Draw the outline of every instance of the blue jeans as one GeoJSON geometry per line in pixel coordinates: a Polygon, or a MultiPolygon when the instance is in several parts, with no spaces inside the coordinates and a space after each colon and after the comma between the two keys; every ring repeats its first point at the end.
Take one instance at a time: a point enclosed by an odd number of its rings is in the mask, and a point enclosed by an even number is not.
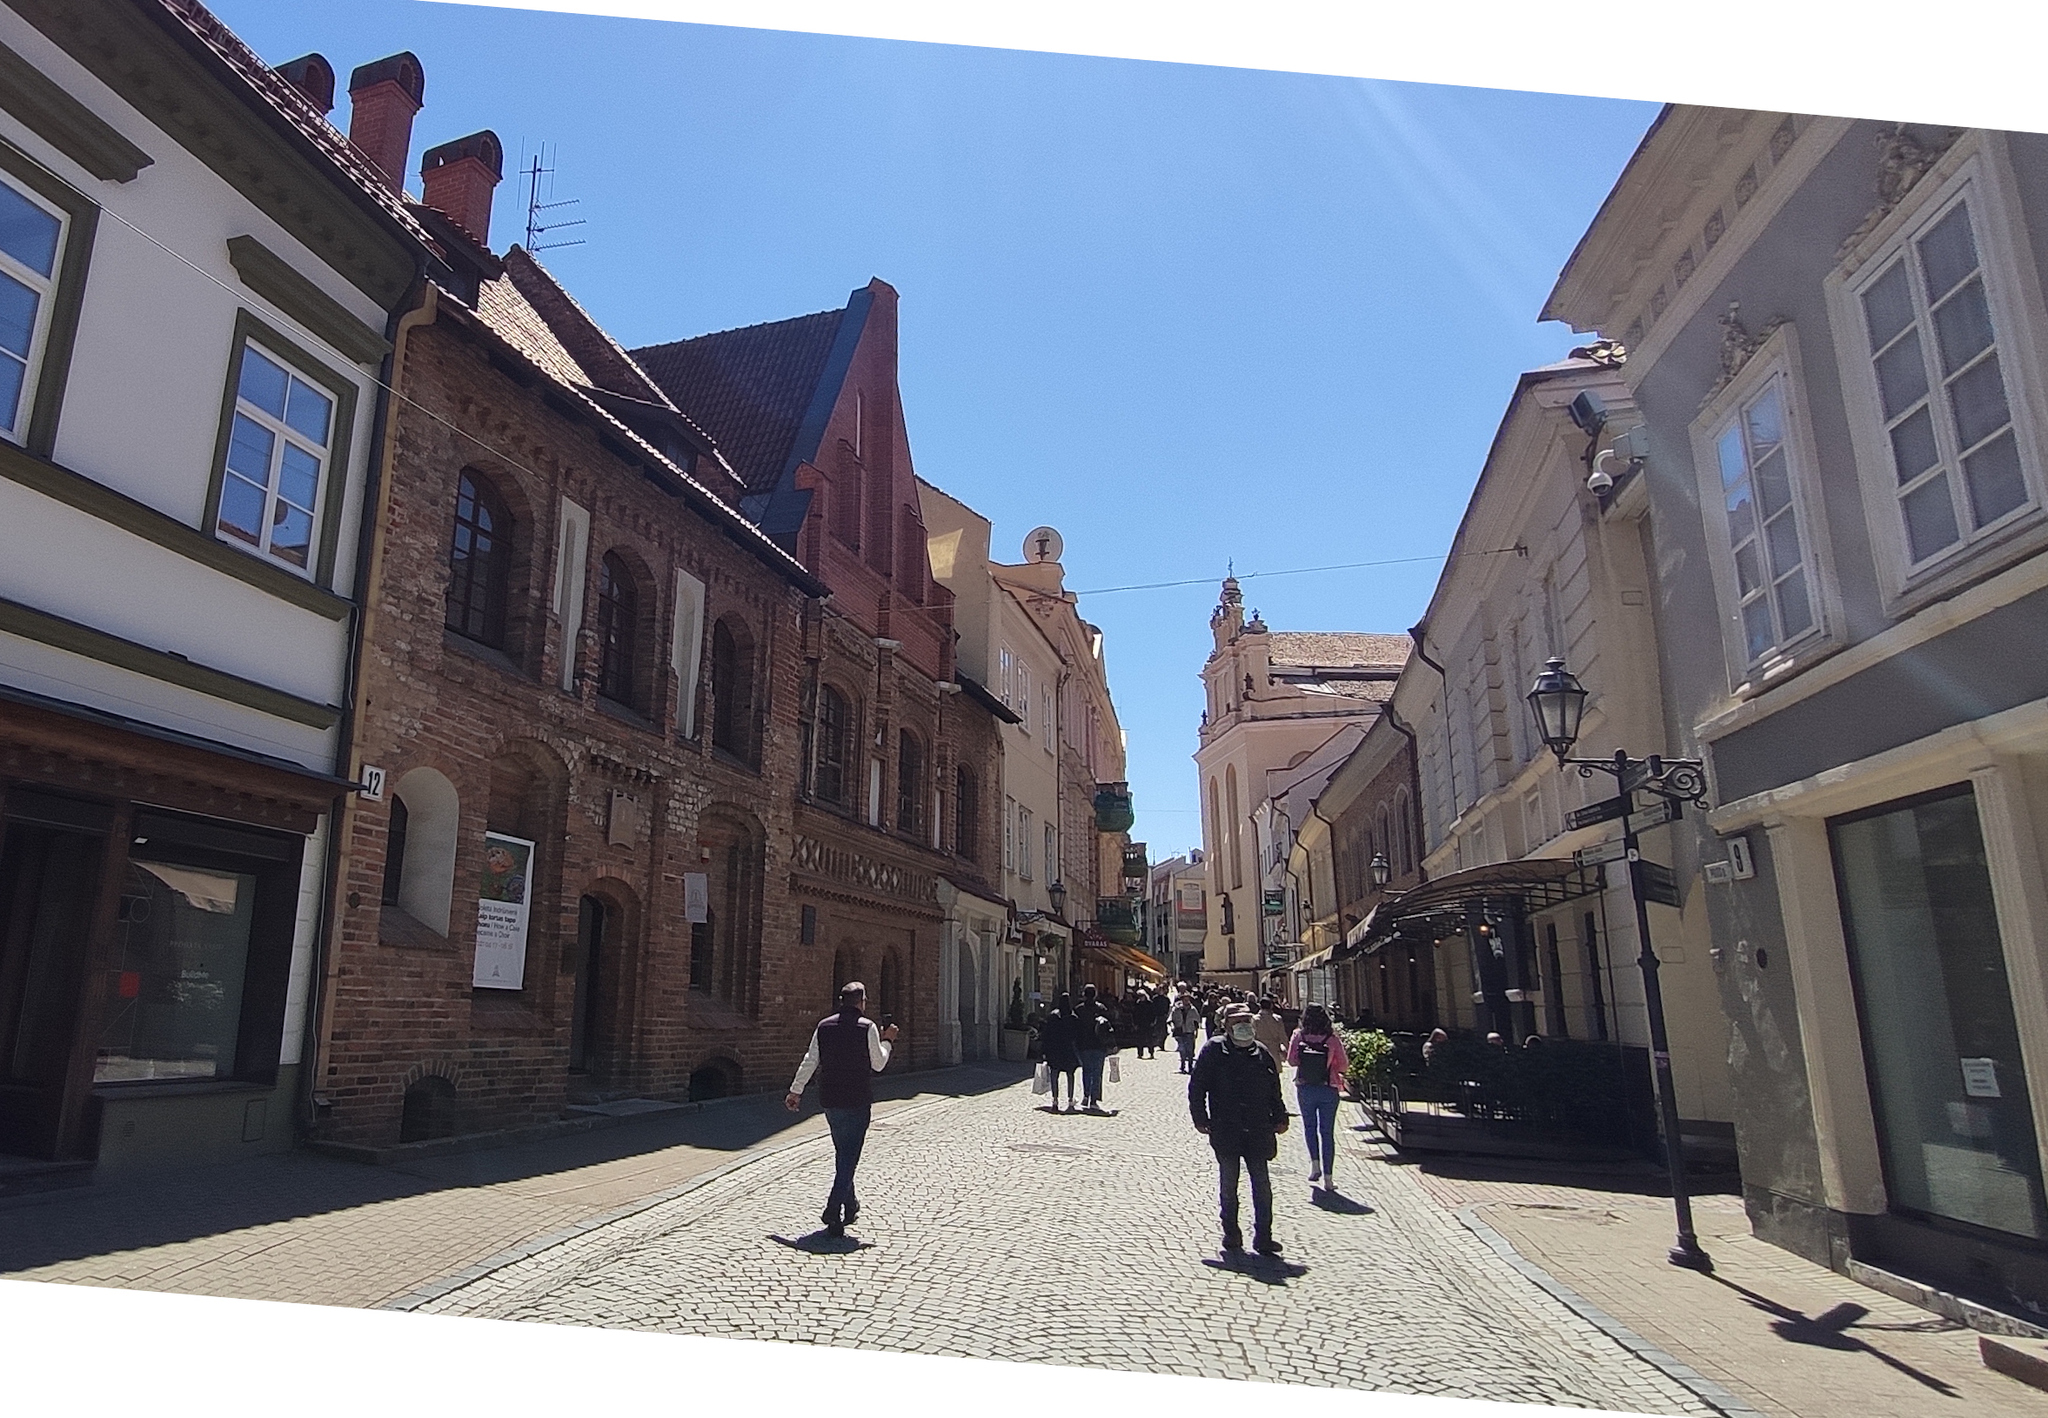
{"type": "Polygon", "coordinates": [[[1329,1085],[1297,1084],[1297,1097],[1303,1122],[1303,1131],[1313,1169],[1327,1176],[1334,1165],[1334,1137],[1339,1098],[1339,1090],[1329,1085]]]}
{"type": "Polygon", "coordinates": [[[823,1217],[825,1225],[848,1223],[858,1211],[859,1205],[854,1188],[854,1177],[871,1119],[871,1105],[850,1108],[825,1108],[824,1114],[834,1144],[835,1158],[835,1176],[823,1217]]]}
{"type": "Polygon", "coordinates": [[[1080,1053],[1084,1100],[1088,1103],[1100,1103],[1102,1099],[1103,1077],[1107,1050],[1082,1050],[1080,1053]]]}

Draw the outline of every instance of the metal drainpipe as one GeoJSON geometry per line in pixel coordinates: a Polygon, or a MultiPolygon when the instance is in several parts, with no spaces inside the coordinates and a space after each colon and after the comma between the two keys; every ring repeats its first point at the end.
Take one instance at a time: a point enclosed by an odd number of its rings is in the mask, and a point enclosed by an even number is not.
{"type": "MultiPolygon", "coordinates": [[[[350,641],[334,772],[337,777],[352,778],[362,661],[375,581],[382,561],[382,539],[378,534],[388,509],[390,481],[383,477],[384,462],[395,445],[396,408],[391,396],[409,331],[433,323],[438,309],[437,291],[418,265],[405,311],[387,318],[386,337],[392,348],[382,362],[373,416],[373,429],[355,559],[353,630],[350,641]]],[[[344,791],[335,797],[329,813],[329,835],[301,1048],[301,1080],[296,1118],[302,1138],[313,1133],[317,1123],[317,1094],[326,1056],[325,1013],[331,1001],[330,961],[336,928],[351,795],[344,791]]]]}
{"type": "MultiPolygon", "coordinates": [[[[1454,738],[1449,721],[1450,702],[1448,677],[1444,667],[1430,656],[1427,649],[1424,623],[1419,623],[1408,631],[1418,657],[1438,674],[1444,690],[1445,722],[1444,747],[1450,779],[1451,800],[1454,819],[1458,813],[1455,775],[1454,738]]],[[[1416,810],[1420,812],[1419,756],[1415,765],[1417,793],[1416,810]]],[[[1418,872],[1424,843],[1418,838],[1418,872]]],[[[1410,733],[1411,750],[1415,742],[1414,736],[1410,733]]]]}

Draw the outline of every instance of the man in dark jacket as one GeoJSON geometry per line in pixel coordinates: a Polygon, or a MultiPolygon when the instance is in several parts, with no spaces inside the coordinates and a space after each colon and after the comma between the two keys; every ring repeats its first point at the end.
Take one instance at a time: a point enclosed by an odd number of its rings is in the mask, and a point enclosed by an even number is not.
{"type": "Polygon", "coordinates": [[[831,1236],[841,1236],[858,1217],[860,1206],[854,1190],[854,1176],[871,1119],[873,1097],[872,1076],[886,1068],[897,1031],[893,1023],[883,1030],[864,1014],[866,991],[861,982],[850,982],[840,989],[837,1012],[819,1022],[785,1100],[789,1111],[799,1110],[803,1092],[814,1073],[819,1076],[823,1109],[834,1144],[836,1164],[834,1182],[821,1220],[831,1236]]]}
{"type": "Polygon", "coordinates": [[[1195,1129],[1207,1135],[1219,1165],[1219,1194],[1224,1253],[1242,1252],[1243,1238],[1239,1223],[1239,1170],[1249,1175],[1254,1214],[1254,1246],[1260,1255],[1275,1256],[1283,1250],[1272,1233],[1272,1200],[1268,1164],[1277,1153],[1277,1136],[1287,1129],[1289,1115],[1282,1094],[1279,1068],[1258,1042],[1251,1011],[1240,1004],[1226,1011],[1224,1037],[1210,1041],[1196,1060],[1187,1095],[1195,1129]]]}
{"type": "Polygon", "coordinates": [[[1085,1111],[1100,1111],[1103,1099],[1103,1078],[1105,1061],[1114,1044],[1114,1022],[1112,1014],[1099,998],[1096,986],[1088,983],[1083,989],[1082,998],[1073,1011],[1081,1070],[1085,1111]]]}

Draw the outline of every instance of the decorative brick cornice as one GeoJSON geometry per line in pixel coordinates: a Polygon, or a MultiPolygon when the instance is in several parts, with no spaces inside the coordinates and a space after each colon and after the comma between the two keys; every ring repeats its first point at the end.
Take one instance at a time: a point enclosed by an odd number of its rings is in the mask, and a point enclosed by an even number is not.
{"type": "Polygon", "coordinates": [[[876,897],[925,905],[937,905],[936,877],[930,873],[878,859],[804,835],[797,836],[791,858],[792,868],[798,873],[843,883],[876,897]]]}

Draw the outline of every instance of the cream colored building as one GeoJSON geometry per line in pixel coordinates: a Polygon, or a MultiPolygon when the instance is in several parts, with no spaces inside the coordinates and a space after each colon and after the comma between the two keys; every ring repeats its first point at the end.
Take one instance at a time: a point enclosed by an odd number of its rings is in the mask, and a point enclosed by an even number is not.
{"type": "Polygon", "coordinates": [[[1126,836],[1097,830],[1094,801],[1100,783],[1123,780],[1124,746],[1109,689],[1100,631],[1080,619],[1075,596],[1063,587],[1063,568],[1053,555],[1019,565],[995,562],[988,552],[993,525],[961,501],[927,484],[919,484],[935,579],[954,593],[961,692],[983,696],[1003,722],[1001,771],[988,776],[1000,793],[999,879],[1007,913],[995,973],[1001,1018],[1045,1004],[1077,976],[1076,939],[1095,923],[1103,881],[1113,894],[1126,836]]]}
{"type": "Polygon", "coordinates": [[[1267,967],[1261,896],[1262,866],[1254,814],[1266,797],[1268,772],[1300,763],[1347,724],[1368,725],[1384,703],[1409,650],[1406,636],[1341,632],[1273,632],[1255,615],[1247,622],[1240,585],[1227,577],[1211,620],[1214,648],[1202,671],[1206,700],[1197,753],[1205,860],[1210,870],[1212,908],[1204,946],[1204,974],[1230,986],[1251,987],[1267,967]]]}

